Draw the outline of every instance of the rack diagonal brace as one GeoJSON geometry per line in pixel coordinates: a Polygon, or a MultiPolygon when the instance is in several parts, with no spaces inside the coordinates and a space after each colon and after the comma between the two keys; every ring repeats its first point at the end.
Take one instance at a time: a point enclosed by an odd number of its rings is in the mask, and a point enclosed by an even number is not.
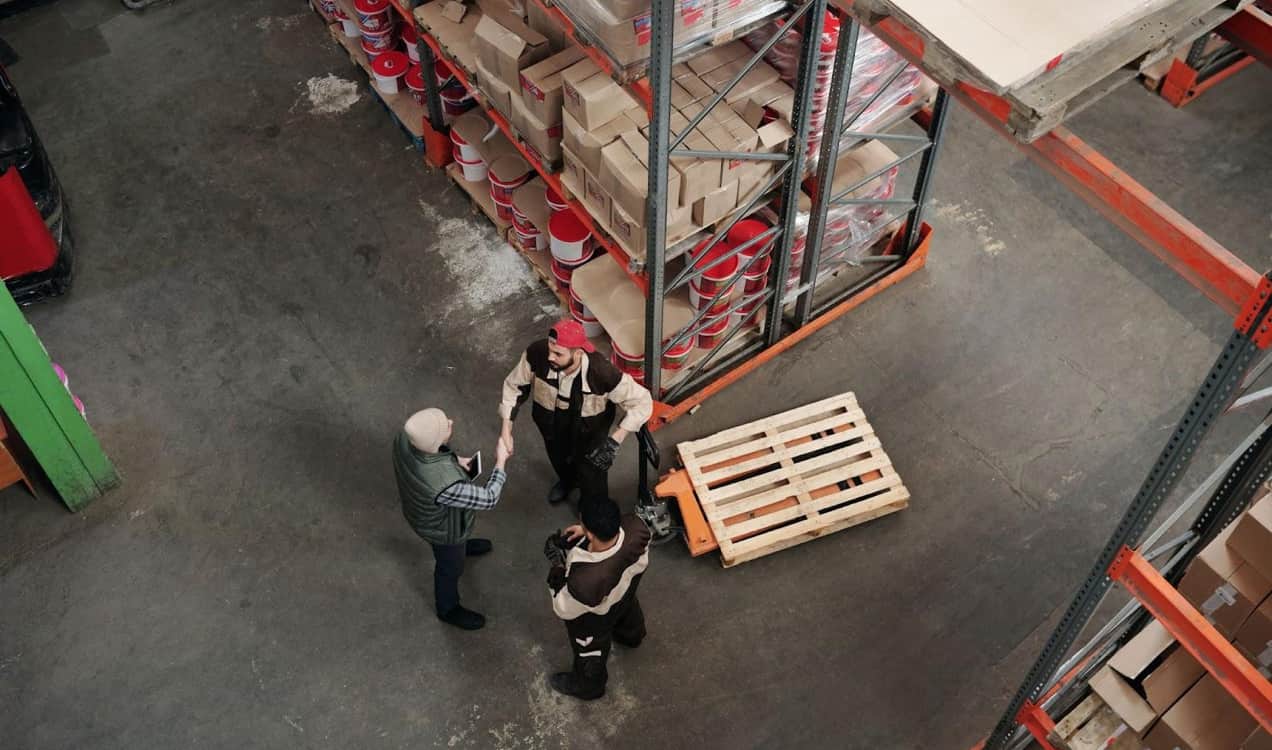
{"type": "Polygon", "coordinates": [[[1245,307],[1246,313],[1238,318],[1238,327],[1230,337],[1124,515],[1084,581],[985,745],[988,750],[999,750],[1005,746],[1017,725],[1017,716],[1026,702],[1038,700],[1047,683],[1106,593],[1111,583],[1109,569],[1124,547],[1134,547],[1162,503],[1180,481],[1198,446],[1216,419],[1229,404],[1260,346],[1254,339],[1267,324],[1272,307],[1272,297],[1260,286],[1245,307]]]}

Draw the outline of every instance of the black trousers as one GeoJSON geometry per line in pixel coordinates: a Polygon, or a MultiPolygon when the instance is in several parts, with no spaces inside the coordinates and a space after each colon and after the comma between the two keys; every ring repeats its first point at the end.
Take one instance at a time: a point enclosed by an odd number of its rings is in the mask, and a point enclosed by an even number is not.
{"type": "Polygon", "coordinates": [[[605,615],[588,614],[565,622],[573,654],[573,672],[584,697],[598,697],[604,694],[608,678],[607,663],[613,641],[629,647],[637,647],[646,635],[644,616],[636,593],[641,576],[637,576],[621,602],[605,615]]]}
{"type": "Polygon", "coordinates": [[[434,591],[436,612],[440,615],[444,615],[460,604],[458,584],[463,571],[466,554],[466,544],[444,545],[430,543],[435,560],[434,575],[434,591]]]}
{"type": "Polygon", "coordinates": [[[608,473],[597,468],[584,458],[594,445],[573,446],[568,440],[556,439],[551,435],[544,434],[544,438],[546,451],[550,462],[559,479],[567,489],[578,488],[582,497],[591,497],[608,498],[608,473]]]}

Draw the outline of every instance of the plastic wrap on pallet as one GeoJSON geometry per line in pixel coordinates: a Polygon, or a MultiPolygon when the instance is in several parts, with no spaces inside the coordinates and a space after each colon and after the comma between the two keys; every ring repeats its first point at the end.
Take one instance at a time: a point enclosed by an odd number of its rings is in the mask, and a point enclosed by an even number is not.
{"type": "MultiPolygon", "coordinates": [[[[648,60],[652,35],[651,0],[557,0],[556,4],[568,14],[577,26],[609,56],[623,66],[648,60]]],[[[756,0],[674,0],[674,54],[704,41],[725,38],[733,31],[763,20],[785,9],[786,2],[756,0]]]]}
{"type": "MultiPolygon", "coordinates": [[[[845,108],[845,124],[873,96],[902,61],[901,56],[866,29],[861,28],[853,66],[853,73],[845,108]]],[[[834,66],[834,59],[840,35],[839,20],[832,14],[826,13],[817,58],[813,95],[811,100],[807,158],[815,164],[825,126],[825,118],[834,66]]],[[[895,106],[908,104],[915,95],[922,76],[917,69],[907,64],[905,68],[881,95],[856,119],[852,130],[869,132],[877,120],[895,106]]],[[[784,35],[765,56],[765,60],[777,69],[786,83],[795,85],[803,36],[802,23],[784,35]]],[[[743,40],[753,49],[758,49],[782,28],[784,21],[780,19],[747,35],[743,40]]],[[[857,139],[845,137],[841,141],[841,150],[857,139]]]]}
{"type": "MultiPolygon", "coordinates": [[[[832,205],[828,208],[821,253],[821,267],[859,262],[867,253],[880,234],[895,218],[888,213],[886,206],[866,204],[832,205]]],[[[852,195],[853,199],[887,200],[893,197],[899,169],[895,167],[877,178],[864,188],[855,191],[852,195]]],[[[809,212],[802,210],[797,213],[794,236],[792,242],[792,256],[802,257],[806,242],[809,212]]]]}

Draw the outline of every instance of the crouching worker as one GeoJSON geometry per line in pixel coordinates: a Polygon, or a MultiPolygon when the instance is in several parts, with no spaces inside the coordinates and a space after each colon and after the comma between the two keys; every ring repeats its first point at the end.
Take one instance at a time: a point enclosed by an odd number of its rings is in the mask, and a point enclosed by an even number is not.
{"type": "Polygon", "coordinates": [[[638,648],[646,632],[643,614],[637,596],[637,589],[648,564],[649,529],[635,515],[621,515],[617,503],[607,498],[583,497],[580,502],[580,522],[550,536],[545,544],[545,555],[551,564],[548,581],[555,613],[564,620],[573,653],[573,671],[552,674],[550,684],[558,692],[584,700],[593,700],[604,696],[608,674],[606,665],[612,641],[629,648],[638,648]]]}
{"type": "Polygon", "coordinates": [[[493,549],[490,540],[471,537],[477,510],[491,510],[497,503],[506,480],[505,465],[512,452],[502,439],[497,442],[495,467],[484,487],[470,481],[469,471],[473,458],[459,458],[447,445],[453,431],[453,423],[440,409],[430,408],[415,413],[407,421],[394,446],[393,461],[404,516],[414,531],[431,545],[435,560],[434,589],[436,612],[439,620],[466,630],[477,630],[485,625],[485,616],[461,606],[458,587],[466,556],[484,555],[493,549]]]}

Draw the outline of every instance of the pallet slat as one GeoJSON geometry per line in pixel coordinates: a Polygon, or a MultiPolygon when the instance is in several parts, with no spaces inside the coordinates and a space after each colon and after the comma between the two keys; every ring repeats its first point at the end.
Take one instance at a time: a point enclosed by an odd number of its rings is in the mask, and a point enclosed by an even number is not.
{"type": "Polygon", "coordinates": [[[680,456],[707,524],[716,538],[724,567],[751,560],[906,508],[910,497],[852,393],[845,393],[679,445],[680,456]]]}

